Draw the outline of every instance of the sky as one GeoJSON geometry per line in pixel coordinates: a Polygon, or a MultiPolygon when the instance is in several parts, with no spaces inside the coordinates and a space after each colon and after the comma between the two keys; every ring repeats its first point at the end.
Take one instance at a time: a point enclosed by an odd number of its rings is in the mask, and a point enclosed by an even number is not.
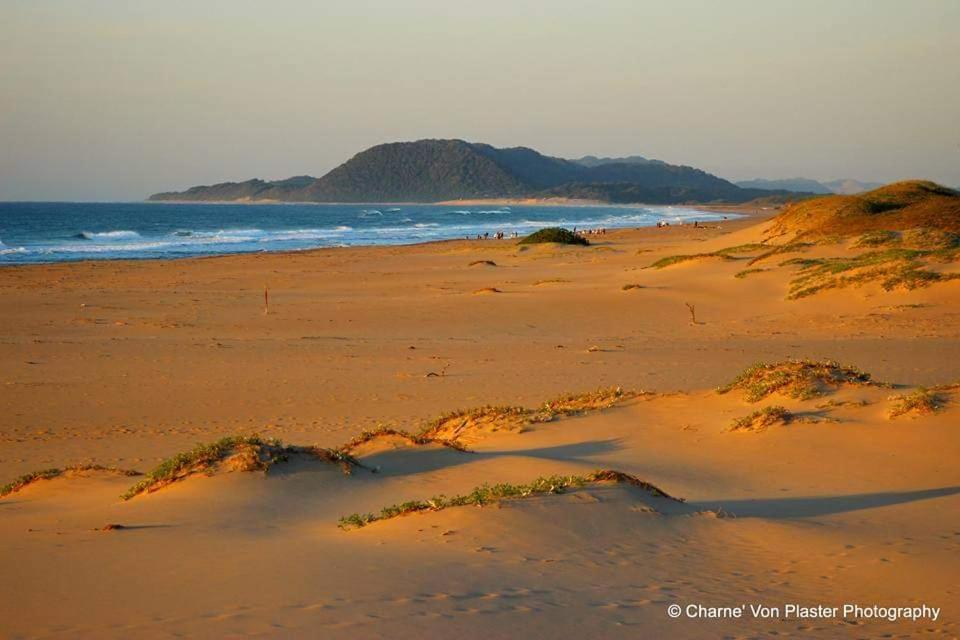
{"type": "Polygon", "coordinates": [[[502,0],[392,0],[379,2],[359,0],[0,0],[0,200],[141,200],[153,192],[255,177],[274,179],[306,174],[319,176],[368,147],[383,142],[429,138],[458,138],[501,146],[528,146],[557,157],[640,155],[700,168],[728,179],[807,177],[816,179],[851,178],[883,182],[918,177],[960,187],[960,0],[784,1],[502,0]]]}

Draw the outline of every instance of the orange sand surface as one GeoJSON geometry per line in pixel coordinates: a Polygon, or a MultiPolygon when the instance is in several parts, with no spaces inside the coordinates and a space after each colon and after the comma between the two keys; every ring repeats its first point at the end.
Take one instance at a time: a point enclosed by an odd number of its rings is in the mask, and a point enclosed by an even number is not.
{"type": "MultiPolygon", "coordinates": [[[[39,469],[92,464],[149,471],[167,457],[227,435],[256,434],[288,443],[332,448],[377,425],[414,432],[442,413],[488,405],[522,406],[541,411],[551,397],[615,386],[631,392],[611,406],[504,426],[460,424],[468,451],[385,436],[351,451],[361,465],[346,476],[339,466],[298,454],[256,473],[223,463],[124,502],[119,496],[139,479],[101,471],[75,471],[31,484],[0,499],[0,636],[14,638],[142,637],[563,638],[957,637],[960,614],[960,389],[960,280],[909,291],[885,291],[875,284],[828,290],[800,300],[786,300],[792,270],[772,259],[744,278],[745,260],[703,258],[660,269],[644,268],[663,256],[708,252],[761,239],[765,221],[758,216],[719,224],[608,232],[588,247],[519,246],[513,241],[452,241],[405,247],[351,248],[168,261],[78,263],[0,268],[0,484],[39,469]],[[469,492],[484,483],[527,483],[540,476],[580,474],[617,468],[686,501],[656,497],[642,487],[604,482],[492,504],[420,511],[345,531],[338,518],[412,500],[469,492]],[[855,365],[886,385],[828,385],[808,399],[778,393],[750,403],[744,391],[715,392],[750,364],[802,358],[855,365]],[[791,619],[671,619],[666,608],[669,604],[719,606],[758,604],[929,606],[941,608],[939,620],[791,619]],[[893,395],[911,394],[921,385],[936,388],[936,410],[889,417],[893,395]],[[729,431],[734,420],[776,404],[793,418],[757,431],[729,431]]],[[[815,245],[802,256],[831,255],[844,247],[815,245]]]]}

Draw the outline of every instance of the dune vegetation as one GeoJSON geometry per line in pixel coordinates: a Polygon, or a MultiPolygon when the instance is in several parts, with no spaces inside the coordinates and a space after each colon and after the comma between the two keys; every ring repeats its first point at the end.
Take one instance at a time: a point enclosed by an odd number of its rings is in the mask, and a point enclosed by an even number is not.
{"type": "Polygon", "coordinates": [[[782,406],[778,405],[774,405],[760,409],[733,421],[728,431],[741,432],[761,432],[776,424],[787,424],[791,422],[793,418],[792,414],[782,406]]]}
{"type": "Polygon", "coordinates": [[[563,394],[534,409],[516,406],[487,406],[466,410],[458,410],[444,414],[424,425],[418,436],[433,440],[438,439],[447,442],[455,442],[462,438],[476,437],[482,434],[504,431],[522,432],[528,425],[552,421],[559,416],[567,416],[611,407],[622,401],[641,395],[642,392],[625,390],[618,386],[600,388],[592,392],[563,394]]]}
{"type": "Polygon", "coordinates": [[[926,228],[960,235],[960,193],[929,181],[905,181],[890,184],[858,195],[832,195],[814,198],[793,203],[776,217],[770,231],[771,235],[791,234],[795,236],[820,237],[835,235],[849,238],[873,232],[873,241],[881,239],[884,232],[926,228]]]}
{"type": "Polygon", "coordinates": [[[138,476],[143,474],[139,471],[123,469],[95,464],[87,464],[83,465],[74,465],[61,468],[51,468],[33,472],[22,475],[11,482],[0,487],[0,498],[16,492],[36,482],[61,477],[65,475],[74,473],[78,474],[88,472],[102,472],[124,476],[138,476]]]}
{"type": "Polygon", "coordinates": [[[791,258],[776,266],[798,268],[789,283],[787,299],[796,300],[829,290],[878,283],[883,290],[912,290],[959,278],[960,274],[939,267],[960,261],[960,193],[931,182],[907,181],[888,185],[860,195],[832,195],[803,200],[792,204],[772,220],[765,242],[739,245],[710,252],[664,256],[647,267],[660,269],[687,262],[707,259],[746,260],[747,268],[735,273],[740,280],[761,270],[753,267],[783,254],[805,252],[822,245],[835,245],[844,249],[844,255],[791,258]],[[788,238],[779,244],[773,242],[778,238],[788,238]]]}
{"type": "Polygon", "coordinates": [[[719,249],[715,251],[702,253],[673,255],[664,257],[650,264],[647,268],[660,269],[686,262],[714,258],[725,261],[746,260],[748,266],[773,255],[781,253],[800,250],[810,245],[806,243],[796,243],[784,245],[776,245],[761,243],[748,243],[719,249]],[[756,254],[760,254],[752,257],[745,254],[756,254]]]}
{"type": "Polygon", "coordinates": [[[824,394],[827,390],[844,385],[862,386],[866,385],[879,386],[883,385],[872,380],[871,375],[855,367],[843,365],[835,361],[788,360],[776,363],[757,363],[747,368],[731,382],[716,389],[721,395],[736,390],[743,391],[745,399],[753,404],[775,393],[799,400],[807,400],[824,394]]]}
{"type": "Polygon", "coordinates": [[[935,390],[921,387],[909,393],[891,396],[892,404],[888,411],[888,417],[892,419],[907,414],[929,414],[940,410],[943,404],[943,397],[935,390]]]}
{"type": "Polygon", "coordinates": [[[374,522],[393,518],[412,513],[427,511],[436,511],[459,506],[482,506],[509,500],[521,499],[541,495],[562,493],[572,488],[578,488],[597,483],[622,483],[641,488],[654,496],[680,502],[684,500],[672,497],[654,485],[623,472],[612,470],[598,470],[588,474],[580,475],[540,477],[527,484],[485,484],[475,488],[469,493],[450,497],[440,495],[424,500],[413,500],[385,507],[377,514],[369,513],[356,513],[340,518],[339,525],[342,529],[362,528],[374,522]]]}
{"type": "Polygon", "coordinates": [[[399,429],[383,426],[379,426],[373,429],[365,430],[343,445],[337,447],[336,451],[349,454],[359,447],[374,441],[386,438],[398,438],[413,445],[422,446],[432,444],[436,444],[463,452],[470,451],[465,445],[455,440],[441,438],[431,435],[415,434],[399,429]]]}
{"type": "Polygon", "coordinates": [[[350,475],[353,467],[363,466],[350,455],[342,451],[309,446],[286,446],[279,440],[262,438],[253,436],[230,436],[208,444],[200,444],[189,451],[178,454],[163,461],[142,480],[127,490],[120,498],[128,500],[143,493],[149,493],[196,474],[211,473],[222,467],[232,471],[259,471],[268,472],[275,464],[287,461],[291,455],[297,454],[339,465],[344,474],[350,475]]]}
{"type": "MultiPolygon", "coordinates": [[[[609,387],[586,393],[562,395],[536,409],[489,406],[447,413],[428,423],[417,433],[381,426],[362,432],[343,445],[333,448],[310,446],[286,445],[279,440],[262,438],[256,434],[225,437],[211,443],[199,444],[192,449],[175,455],[163,461],[121,496],[125,501],[144,493],[150,493],[192,476],[220,471],[267,472],[274,466],[298,455],[338,465],[346,476],[356,468],[368,468],[353,455],[354,450],[379,439],[398,438],[414,446],[438,445],[462,452],[471,452],[463,441],[500,431],[521,431],[528,425],[557,418],[610,407],[625,399],[639,395],[617,387],[609,387]]],[[[106,471],[128,475],[144,475],[138,472],[93,465],[49,469],[27,474],[0,488],[0,497],[16,491],[35,481],[58,477],[69,471],[106,471]]]]}
{"type": "Polygon", "coordinates": [[[911,290],[958,278],[960,274],[932,271],[926,268],[930,260],[945,261],[955,261],[960,255],[957,249],[943,250],[922,250],[891,247],[847,257],[796,259],[785,261],[781,266],[799,265],[798,275],[790,282],[788,299],[803,298],[825,290],[844,288],[851,285],[860,285],[871,282],[879,282],[884,290],[904,289],[911,290]]]}
{"type": "Polygon", "coordinates": [[[537,231],[521,239],[518,244],[554,243],[586,246],[591,243],[584,237],[574,233],[568,229],[557,227],[548,227],[537,231]]]}

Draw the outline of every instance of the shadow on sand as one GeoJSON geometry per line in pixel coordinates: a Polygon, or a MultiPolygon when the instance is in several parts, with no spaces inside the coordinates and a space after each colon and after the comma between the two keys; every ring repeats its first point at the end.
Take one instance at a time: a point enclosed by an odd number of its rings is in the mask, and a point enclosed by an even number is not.
{"type": "Polygon", "coordinates": [[[494,457],[519,457],[561,461],[582,461],[593,456],[608,454],[623,448],[622,440],[618,439],[588,441],[550,447],[502,451],[460,452],[446,448],[432,447],[405,447],[364,456],[360,459],[364,465],[378,469],[379,473],[387,476],[410,475],[434,471],[494,457]]]}
{"type": "Polygon", "coordinates": [[[831,515],[908,503],[917,501],[950,496],[960,493],[960,486],[900,492],[886,492],[833,496],[740,500],[719,500],[707,502],[695,502],[689,504],[704,509],[714,509],[721,507],[725,511],[739,517],[784,518],[801,518],[831,515]]]}

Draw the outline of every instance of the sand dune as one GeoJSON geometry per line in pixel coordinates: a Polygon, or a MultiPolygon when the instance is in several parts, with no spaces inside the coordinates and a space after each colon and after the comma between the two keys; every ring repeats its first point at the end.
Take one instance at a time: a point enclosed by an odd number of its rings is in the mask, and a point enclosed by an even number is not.
{"type": "Polygon", "coordinates": [[[957,281],[948,279],[910,290],[867,279],[789,299],[797,267],[782,261],[848,255],[854,243],[817,244],[752,265],[768,270],[735,277],[771,247],[724,250],[763,242],[769,223],[753,218],[706,229],[678,227],[609,233],[590,247],[520,247],[508,241],[448,242],[401,248],[342,249],[184,261],[34,266],[0,270],[4,421],[0,433],[1,482],[41,469],[89,464],[151,472],[167,458],[226,436],[243,435],[204,458],[183,458],[173,480],[121,500],[137,479],[98,469],[39,478],[0,498],[0,540],[5,556],[0,602],[3,634],[10,637],[517,637],[766,637],[956,637],[960,562],[960,459],[957,281]],[[943,611],[938,621],[811,619],[671,619],[667,605],[934,605],[943,611]],[[514,494],[475,506],[422,507],[436,496],[468,495],[483,485],[525,485],[545,476],[586,476],[599,469],[615,469],[661,489],[680,503],[641,486],[606,479],[514,494]],[[416,511],[342,529],[339,519],[412,502],[416,511]],[[766,409],[778,415],[760,427],[735,429],[736,422],[766,409]],[[720,253],[716,256],[647,268],[665,257],[720,253]],[[787,365],[757,370],[730,384],[756,361],[787,365]],[[269,314],[261,308],[264,283],[271,289],[269,314]],[[475,260],[494,260],[496,268],[469,266],[475,260]]]}

